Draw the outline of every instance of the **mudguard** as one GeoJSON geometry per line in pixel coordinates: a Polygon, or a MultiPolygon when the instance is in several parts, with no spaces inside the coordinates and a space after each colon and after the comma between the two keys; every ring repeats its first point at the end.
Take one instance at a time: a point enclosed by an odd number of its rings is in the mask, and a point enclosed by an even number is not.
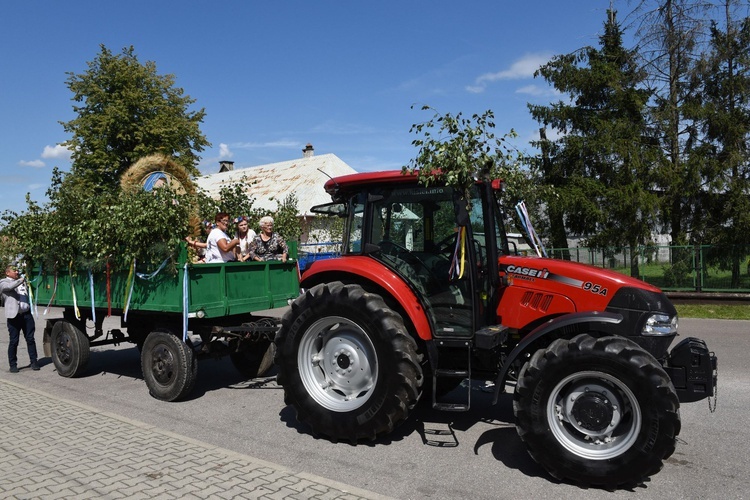
{"type": "Polygon", "coordinates": [[[567,314],[551,319],[530,332],[509,354],[495,381],[495,391],[493,404],[496,404],[501,390],[504,386],[507,372],[518,357],[525,353],[532,343],[550,333],[561,329],[575,326],[579,333],[588,333],[591,329],[591,325],[596,325],[598,330],[611,333],[613,335],[623,335],[618,327],[623,320],[622,315],[615,313],[592,311],[567,314]]]}
{"type": "Polygon", "coordinates": [[[405,282],[394,271],[372,258],[364,256],[344,256],[334,259],[315,261],[303,275],[300,285],[303,288],[310,288],[316,284],[323,282],[338,281],[352,281],[346,278],[354,277],[370,281],[390,294],[397,303],[401,306],[416,330],[417,335],[424,340],[432,340],[432,332],[429,321],[419,298],[405,282]]]}

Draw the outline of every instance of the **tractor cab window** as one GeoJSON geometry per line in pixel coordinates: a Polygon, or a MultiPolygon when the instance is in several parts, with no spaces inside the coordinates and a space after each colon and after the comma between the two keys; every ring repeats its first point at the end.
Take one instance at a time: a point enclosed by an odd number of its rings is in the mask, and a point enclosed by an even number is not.
{"type": "Polygon", "coordinates": [[[368,253],[402,276],[424,301],[436,334],[471,336],[473,321],[471,286],[472,260],[468,227],[461,228],[457,222],[456,209],[457,203],[452,189],[445,187],[424,187],[419,186],[393,189],[371,194],[369,234],[368,240],[373,246],[374,251],[368,253]]]}
{"type": "Polygon", "coordinates": [[[364,202],[360,197],[356,197],[352,202],[349,217],[348,232],[344,236],[344,240],[345,244],[342,252],[346,254],[359,253],[362,251],[362,241],[364,218],[364,202]]]}

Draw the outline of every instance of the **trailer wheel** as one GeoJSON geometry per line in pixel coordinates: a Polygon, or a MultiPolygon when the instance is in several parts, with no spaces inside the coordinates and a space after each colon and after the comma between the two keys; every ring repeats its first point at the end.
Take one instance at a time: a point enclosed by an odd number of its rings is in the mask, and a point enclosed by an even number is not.
{"type": "Polygon", "coordinates": [[[251,378],[261,377],[270,370],[273,365],[273,361],[275,352],[275,346],[270,340],[264,340],[257,342],[247,343],[241,346],[239,351],[232,351],[229,356],[233,365],[244,377],[251,378]]]}
{"type": "Polygon", "coordinates": [[[59,375],[70,378],[79,376],[85,369],[88,363],[90,355],[90,347],[88,337],[75,326],[66,320],[59,320],[53,325],[50,337],[51,349],[51,356],[56,369],[59,375]]]}
{"type": "Polygon", "coordinates": [[[168,332],[158,331],[151,333],[146,337],[141,354],[141,364],[144,379],[152,396],[157,399],[165,401],[175,401],[186,397],[193,389],[197,376],[197,360],[193,351],[176,336],[168,332]]]}
{"type": "Polygon", "coordinates": [[[314,433],[325,436],[334,441],[343,440],[354,443],[362,439],[372,439],[390,432],[405,419],[418,400],[423,377],[415,341],[408,334],[401,317],[388,307],[380,296],[367,292],[357,285],[345,285],[339,282],[314,286],[295,301],[282,320],[282,325],[276,337],[278,374],[277,381],[284,387],[285,403],[294,407],[299,421],[308,424],[314,433]]]}
{"type": "Polygon", "coordinates": [[[620,337],[606,337],[597,339],[583,333],[570,340],[560,339],[537,351],[521,370],[513,399],[519,437],[527,444],[530,455],[554,477],[584,485],[614,488],[634,485],[662,469],[662,461],[674,453],[676,438],[680,429],[679,402],[670,380],[656,359],[633,342],[620,337]]]}

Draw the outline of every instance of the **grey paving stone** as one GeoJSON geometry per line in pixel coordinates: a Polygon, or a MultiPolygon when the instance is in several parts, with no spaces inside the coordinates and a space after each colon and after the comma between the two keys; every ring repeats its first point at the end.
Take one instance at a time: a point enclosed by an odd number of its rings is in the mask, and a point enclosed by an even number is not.
{"type": "Polygon", "coordinates": [[[26,499],[89,498],[199,499],[214,498],[237,499],[256,498],[279,499],[383,499],[381,495],[353,488],[302,472],[296,473],[286,468],[176,434],[29,388],[14,382],[0,380],[0,421],[4,422],[3,439],[0,448],[0,498],[26,499]]]}

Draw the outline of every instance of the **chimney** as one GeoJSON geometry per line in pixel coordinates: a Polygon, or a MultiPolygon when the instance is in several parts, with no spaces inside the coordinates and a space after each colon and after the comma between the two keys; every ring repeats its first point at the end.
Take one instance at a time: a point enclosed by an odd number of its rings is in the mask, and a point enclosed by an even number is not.
{"type": "Polygon", "coordinates": [[[311,143],[307,143],[304,149],[302,150],[303,154],[303,158],[309,158],[313,157],[314,153],[314,149],[311,143]]]}
{"type": "Polygon", "coordinates": [[[219,162],[220,166],[219,173],[228,171],[232,171],[234,168],[234,163],[235,162],[231,161],[224,160],[219,162]]]}

